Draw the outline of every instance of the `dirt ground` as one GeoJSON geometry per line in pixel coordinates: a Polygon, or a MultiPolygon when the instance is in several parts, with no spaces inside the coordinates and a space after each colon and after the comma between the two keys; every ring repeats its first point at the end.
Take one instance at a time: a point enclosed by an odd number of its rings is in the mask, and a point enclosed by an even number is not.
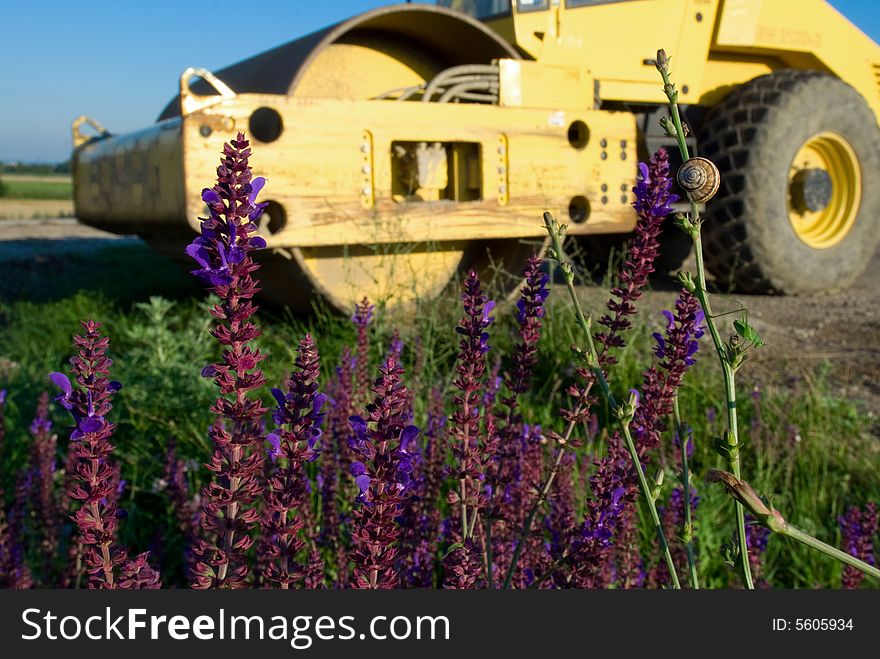
{"type": "MultiPolygon", "coordinates": [[[[715,313],[735,310],[743,306],[748,309],[750,322],[762,336],[766,344],[743,369],[749,380],[784,386],[795,378],[811,378],[827,363],[831,366],[830,382],[837,395],[860,402],[874,417],[880,417],[880,253],[854,285],[839,293],[797,297],[731,295],[712,298],[715,313]]],[[[0,262],[34,260],[51,253],[70,251],[88,251],[107,246],[109,241],[138,242],[137,237],[120,237],[80,225],[70,218],[37,220],[0,220],[0,262]]],[[[650,313],[669,308],[676,294],[671,282],[658,279],[644,300],[645,310],[650,313]]],[[[597,287],[584,287],[581,292],[591,310],[599,310],[608,293],[597,287]]]]}
{"type": "Polygon", "coordinates": [[[14,199],[0,198],[0,233],[4,232],[7,219],[54,218],[73,215],[73,200],[65,200],[23,199],[14,199]]]}

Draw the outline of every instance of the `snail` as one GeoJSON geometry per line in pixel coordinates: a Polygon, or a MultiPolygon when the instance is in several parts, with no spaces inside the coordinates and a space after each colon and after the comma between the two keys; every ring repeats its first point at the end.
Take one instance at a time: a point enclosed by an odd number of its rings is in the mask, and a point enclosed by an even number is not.
{"type": "Polygon", "coordinates": [[[680,187],[685,191],[692,202],[700,204],[705,203],[715,195],[719,188],[720,182],[720,174],[718,168],[710,160],[700,157],[692,157],[682,164],[677,173],[677,181],[680,187]]]}

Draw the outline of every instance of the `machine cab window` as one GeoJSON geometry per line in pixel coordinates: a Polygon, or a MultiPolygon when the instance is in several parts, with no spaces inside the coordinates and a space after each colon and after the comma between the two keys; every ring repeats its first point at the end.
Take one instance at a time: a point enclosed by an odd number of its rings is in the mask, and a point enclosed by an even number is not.
{"type": "MultiPolygon", "coordinates": [[[[437,4],[464,12],[480,20],[486,20],[494,17],[507,15],[511,13],[512,0],[437,0],[437,4]]],[[[517,12],[537,11],[547,9],[549,5],[549,0],[515,0],[517,12]]]]}

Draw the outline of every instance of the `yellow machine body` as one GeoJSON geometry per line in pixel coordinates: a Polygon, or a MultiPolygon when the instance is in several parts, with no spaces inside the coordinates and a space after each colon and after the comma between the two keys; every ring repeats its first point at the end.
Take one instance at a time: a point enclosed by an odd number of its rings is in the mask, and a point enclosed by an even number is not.
{"type": "MultiPolygon", "coordinates": [[[[216,72],[188,68],[180,80],[180,92],[152,128],[116,137],[83,117],[74,124],[74,189],[77,218],[87,224],[119,233],[137,233],[155,247],[179,256],[205,215],[199,192],[210,185],[223,142],[242,129],[252,141],[254,172],[269,179],[261,200],[271,202],[260,228],[268,243],[265,289],[279,301],[305,305],[315,290],[341,310],[365,294],[397,304],[437,294],[462,266],[486,260],[487,247],[497,263],[515,270],[542,239],[541,215],[545,210],[568,220],[571,234],[620,233],[632,230],[631,188],[646,141],[638,117],[664,101],[651,59],[659,46],[671,52],[681,103],[710,107],[739,85],[781,67],[825,70],[854,86],[880,115],[880,48],[822,0],[777,0],[637,0],[597,3],[557,0],[514,0],[509,12],[480,21],[454,8],[412,4],[380,8],[216,72]],[[100,136],[88,138],[79,131],[85,119],[97,127],[100,136]]],[[[445,2],[472,12],[474,2],[445,2]]]]}

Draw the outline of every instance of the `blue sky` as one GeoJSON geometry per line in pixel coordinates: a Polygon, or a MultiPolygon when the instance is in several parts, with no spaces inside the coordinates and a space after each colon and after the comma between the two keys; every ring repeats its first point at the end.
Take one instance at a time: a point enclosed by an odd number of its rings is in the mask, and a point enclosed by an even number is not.
{"type": "MultiPolygon", "coordinates": [[[[175,93],[179,74],[189,65],[217,69],[376,6],[394,3],[387,0],[259,0],[245,3],[216,0],[78,1],[47,0],[26,2],[2,1],[3,31],[0,48],[0,161],[61,161],[70,156],[70,122],[81,113],[92,116],[113,133],[122,133],[148,126],[175,93]]],[[[876,0],[832,0],[832,4],[876,41],[880,41],[880,14],[876,0]]],[[[798,0],[789,0],[795,8],[798,0]]]]}

